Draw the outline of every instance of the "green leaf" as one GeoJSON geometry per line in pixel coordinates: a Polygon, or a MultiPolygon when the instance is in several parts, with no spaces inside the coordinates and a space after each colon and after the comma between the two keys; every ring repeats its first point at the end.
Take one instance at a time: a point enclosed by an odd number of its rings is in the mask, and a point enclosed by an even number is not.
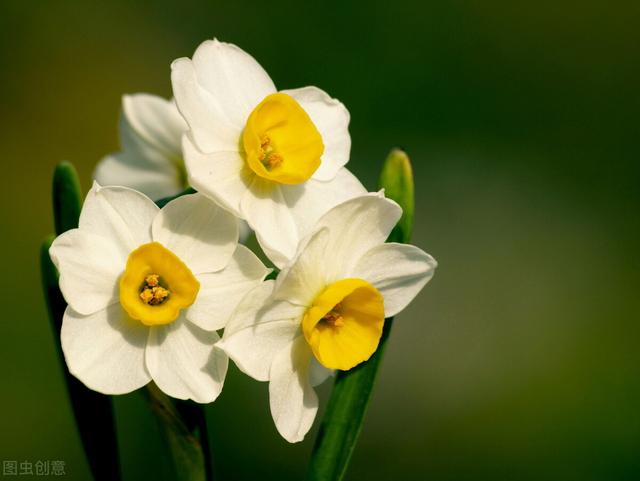
{"type": "MultiPolygon", "coordinates": [[[[110,397],[98,393],[87,388],[77,379],[70,374],[65,365],[60,342],[60,332],[63,315],[67,305],[58,286],[58,273],[49,256],[49,249],[55,237],[51,235],[42,244],[40,251],[40,263],[43,288],[51,322],[54,333],[55,342],[61,365],[63,366],[66,384],[78,430],[93,477],[97,481],[120,481],[119,460],[113,410],[110,397]]],[[[67,211],[63,216],[70,225],[74,225],[74,219],[67,211]]]]}
{"type": "Polygon", "coordinates": [[[68,162],[60,162],[55,169],[53,179],[53,203],[55,232],[59,235],[68,230],[78,227],[78,222],[82,206],[82,197],[80,185],[77,173],[73,165],[68,162]]]}
{"type": "MultiPolygon", "coordinates": [[[[386,343],[392,326],[393,318],[388,318],[385,322],[381,339],[378,348],[369,360],[348,371],[339,371],[327,407],[314,447],[307,475],[308,481],[339,481],[343,479],[360,433],[386,343]]],[[[407,243],[412,232],[414,199],[412,168],[408,157],[402,150],[394,149],[386,159],[380,179],[380,187],[385,189],[387,197],[396,201],[403,209],[403,216],[389,237],[388,241],[407,243]]]]}

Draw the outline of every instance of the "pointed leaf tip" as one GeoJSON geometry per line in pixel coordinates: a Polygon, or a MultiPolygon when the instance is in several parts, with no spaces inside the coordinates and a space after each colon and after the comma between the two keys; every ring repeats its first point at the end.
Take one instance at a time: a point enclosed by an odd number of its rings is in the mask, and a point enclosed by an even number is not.
{"type": "Polygon", "coordinates": [[[56,234],[59,235],[68,230],[77,228],[82,204],[82,197],[79,179],[75,168],[71,163],[66,161],[58,164],[55,169],[53,177],[53,199],[54,221],[56,234]]]}
{"type": "Polygon", "coordinates": [[[391,199],[398,203],[403,209],[403,213],[401,218],[389,237],[389,242],[398,242],[409,243],[413,228],[414,206],[414,185],[412,165],[408,156],[403,150],[394,147],[387,157],[384,163],[379,182],[380,188],[384,188],[386,197],[391,199]]]}

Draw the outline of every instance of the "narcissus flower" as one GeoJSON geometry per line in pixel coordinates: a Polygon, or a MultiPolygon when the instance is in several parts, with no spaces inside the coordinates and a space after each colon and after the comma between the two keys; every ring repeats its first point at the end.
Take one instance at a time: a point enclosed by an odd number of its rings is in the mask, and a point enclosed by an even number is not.
{"type": "Polygon", "coordinates": [[[92,389],[107,394],[129,393],[153,380],[165,393],[176,398],[212,402],[221,391],[228,364],[227,355],[211,346],[220,338],[215,331],[224,327],[233,309],[247,292],[263,281],[268,271],[253,253],[238,243],[238,222],[233,216],[200,194],[186,195],[170,202],[161,210],[145,195],[124,187],[100,187],[96,183],[86,198],[80,217],[79,227],[60,235],[53,243],[49,253],[60,273],[60,288],[68,304],[63,320],[61,340],[66,362],[71,373],[92,389]]]}
{"type": "Polygon", "coordinates": [[[292,264],[281,272],[276,281],[266,281],[251,292],[240,304],[226,327],[222,341],[217,345],[233,359],[241,370],[257,380],[269,381],[271,412],[279,433],[290,442],[301,441],[313,423],[318,406],[318,400],[313,387],[321,383],[335,370],[348,370],[369,358],[378,346],[385,318],[396,315],[408,305],[433,275],[437,263],[432,257],[414,246],[384,242],[401,215],[400,206],[379,194],[370,194],[347,201],[335,207],[321,218],[311,234],[303,240],[292,264]]]}
{"type": "Polygon", "coordinates": [[[120,123],[120,139],[122,150],[101,160],[94,173],[94,177],[99,184],[107,186],[112,185],[126,186],[139,191],[156,200],[174,195],[188,187],[182,151],[181,140],[182,136],[187,129],[187,125],[177,109],[174,102],[154,95],[142,94],[123,95],[120,123]]]}
{"type": "Polygon", "coordinates": [[[177,105],[190,128],[183,143],[189,182],[198,190],[247,221],[255,231],[262,247],[276,265],[282,266],[295,255],[298,243],[309,231],[319,217],[336,204],[366,192],[360,183],[344,166],[348,162],[351,143],[348,131],[349,113],[342,103],[314,86],[278,92],[269,76],[251,56],[234,45],[213,40],[202,43],[195,52],[192,59],[182,58],[172,63],[172,83],[177,105]]]}
{"type": "MultiPolygon", "coordinates": [[[[177,109],[174,101],[164,99],[154,95],[141,93],[123,96],[120,123],[120,136],[122,147],[121,151],[107,156],[98,163],[94,173],[94,179],[102,186],[122,186],[129,187],[145,194],[155,201],[175,195],[189,187],[182,151],[182,137],[188,126],[177,109]]],[[[239,223],[241,243],[245,241],[251,232],[245,221],[239,223]]]]}

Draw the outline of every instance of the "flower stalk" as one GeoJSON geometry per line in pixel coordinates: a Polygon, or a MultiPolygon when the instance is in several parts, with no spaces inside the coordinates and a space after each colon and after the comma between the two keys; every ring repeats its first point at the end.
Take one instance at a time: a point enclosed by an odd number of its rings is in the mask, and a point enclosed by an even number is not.
{"type": "MultiPolygon", "coordinates": [[[[307,481],[339,481],[343,479],[363,425],[364,420],[388,337],[393,323],[393,318],[387,318],[385,322],[379,345],[376,351],[369,360],[348,371],[339,371],[337,375],[328,405],[317,436],[307,474],[307,481]]],[[[388,242],[409,243],[413,224],[414,190],[411,163],[406,153],[399,149],[393,149],[385,161],[380,178],[380,188],[384,188],[387,197],[397,202],[403,208],[403,215],[389,237],[388,242]]]]}
{"type": "Polygon", "coordinates": [[[209,481],[213,479],[205,415],[203,407],[192,402],[173,400],[162,392],[152,381],[147,386],[145,390],[151,409],[158,421],[172,457],[175,473],[175,479],[179,481],[209,481]]]}

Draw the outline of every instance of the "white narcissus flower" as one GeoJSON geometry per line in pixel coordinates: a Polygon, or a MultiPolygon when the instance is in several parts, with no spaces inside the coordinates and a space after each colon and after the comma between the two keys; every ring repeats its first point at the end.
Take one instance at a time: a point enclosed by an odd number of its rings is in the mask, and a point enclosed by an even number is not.
{"type": "Polygon", "coordinates": [[[95,180],[102,186],[116,185],[129,187],[139,191],[156,200],[175,195],[188,187],[182,151],[181,139],[188,127],[177,109],[173,100],[168,100],[154,95],[141,93],[123,96],[119,130],[122,151],[107,156],[99,162],[94,173],[95,180]]]}
{"type": "Polygon", "coordinates": [[[415,246],[384,242],[402,214],[400,207],[380,194],[370,194],[347,201],[335,207],[321,218],[311,234],[303,240],[292,264],[281,272],[276,281],[266,281],[256,288],[240,303],[226,327],[222,341],[216,345],[229,355],[243,372],[260,381],[269,381],[270,405],[273,418],[280,434],[290,442],[301,441],[312,425],[318,406],[318,399],[313,387],[321,383],[336,369],[347,370],[368,359],[377,349],[385,318],[396,315],[406,307],[432,277],[437,264],[433,258],[415,246]]]}
{"type": "Polygon", "coordinates": [[[182,141],[189,181],[192,186],[248,222],[255,231],[262,248],[276,265],[282,266],[294,256],[298,244],[322,214],[338,203],[367,192],[363,186],[344,166],[349,160],[351,141],[348,130],[349,113],[342,103],[313,86],[278,92],[269,76],[251,56],[234,45],[211,40],[200,44],[191,59],[183,58],[175,60],[172,65],[172,86],[177,105],[190,128],[182,141]]]}
{"type": "Polygon", "coordinates": [[[50,249],[50,255],[60,273],[59,286],[68,304],[64,315],[61,333],[61,344],[69,371],[91,389],[107,394],[129,393],[153,380],[169,396],[205,403],[213,401],[221,392],[229,360],[223,352],[211,346],[220,338],[215,330],[223,328],[232,311],[245,294],[261,282],[269,272],[253,253],[238,243],[238,224],[236,218],[200,194],[182,196],[160,209],[147,197],[136,191],[123,187],[104,187],[94,184],[83,205],[78,227],[57,237],[50,249]]]}

